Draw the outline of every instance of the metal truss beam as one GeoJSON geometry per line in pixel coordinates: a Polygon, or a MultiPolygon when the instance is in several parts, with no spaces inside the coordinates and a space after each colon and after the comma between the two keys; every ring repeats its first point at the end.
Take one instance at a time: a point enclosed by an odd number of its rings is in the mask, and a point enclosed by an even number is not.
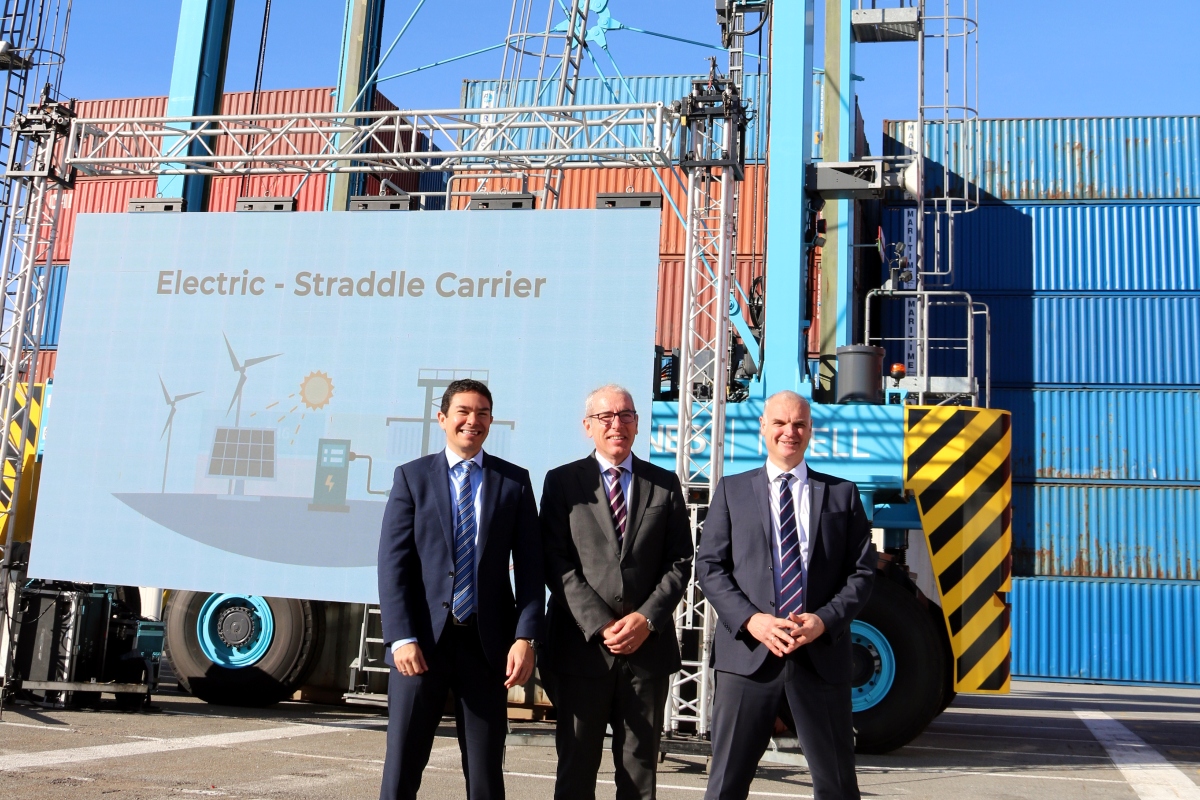
{"type": "Polygon", "coordinates": [[[89,176],[150,175],[216,175],[404,172],[605,167],[670,167],[679,117],[660,103],[604,105],[336,113],[84,119],[72,123],[64,158],[67,168],[89,176]]]}

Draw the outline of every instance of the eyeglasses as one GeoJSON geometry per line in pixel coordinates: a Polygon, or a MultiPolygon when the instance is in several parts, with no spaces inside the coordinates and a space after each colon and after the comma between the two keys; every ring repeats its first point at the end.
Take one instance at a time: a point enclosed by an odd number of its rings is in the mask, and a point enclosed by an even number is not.
{"type": "Polygon", "coordinates": [[[592,415],[588,415],[587,419],[595,419],[607,427],[610,427],[616,419],[620,420],[622,424],[633,424],[637,419],[637,412],[626,410],[618,412],[604,412],[592,415]]]}

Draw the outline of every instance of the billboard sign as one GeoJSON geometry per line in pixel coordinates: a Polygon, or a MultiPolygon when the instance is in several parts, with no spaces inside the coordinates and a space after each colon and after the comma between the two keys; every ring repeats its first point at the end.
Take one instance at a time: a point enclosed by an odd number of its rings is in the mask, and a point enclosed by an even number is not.
{"type": "MultiPolygon", "coordinates": [[[[652,353],[658,270],[659,214],[638,210],[532,212],[81,215],[78,220],[55,378],[54,434],[45,451],[30,568],[33,577],[358,602],[376,601],[375,560],[381,519],[395,466],[445,446],[435,415],[445,385],[459,377],[486,381],[495,398],[495,421],[484,450],[530,468],[537,492],[547,469],[590,452],[580,424],[587,391],[610,381],[630,387],[649,427],[652,353]]],[[[641,436],[637,453],[648,458],[649,435],[641,436]]]]}

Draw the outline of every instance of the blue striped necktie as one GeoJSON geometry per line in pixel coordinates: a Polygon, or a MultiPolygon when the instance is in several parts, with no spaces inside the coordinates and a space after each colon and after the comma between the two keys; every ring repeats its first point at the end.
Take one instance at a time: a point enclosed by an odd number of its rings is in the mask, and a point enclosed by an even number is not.
{"type": "Polygon", "coordinates": [[[796,515],[790,483],[794,476],[785,472],[780,478],[779,503],[780,572],[781,578],[779,596],[777,600],[777,616],[786,617],[792,613],[803,613],[803,582],[802,573],[803,565],[798,532],[796,515]]]}
{"type": "Polygon", "coordinates": [[[452,475],[456,490],[457,508],[455,534],[455,568],[453,586],[452,612],[457,620],[465,621],[475,610],[474,572],[475,560],[476,525],[471,476],[472,468],[476,466],[472,460],[464,460],[455,466],[452,475]]]}

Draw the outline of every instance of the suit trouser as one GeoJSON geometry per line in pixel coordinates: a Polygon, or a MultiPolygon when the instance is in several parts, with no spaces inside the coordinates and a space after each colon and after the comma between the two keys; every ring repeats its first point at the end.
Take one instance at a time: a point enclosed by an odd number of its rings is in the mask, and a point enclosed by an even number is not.
{"type": "Polygon", "coordinates": [[[403,676],[394,668],[389,675],[387,749],[380,795],[381,800],[415,800],[420,785],[422,773],[428,762],[437,728],[442,718],[448,691],[454,692],[456,724],[463,771],[470,800],[504,800],[503,761],[507,723],[507,691],[495,669],[486,662],[476,625],[458,626],[449,622],[433,654],[426,654],[427,672],[416,676],[403,676]]]}
{"type": "Polygon", "coordinates": [[[608,673],[600,677],[584,677],[543,670],[543,680],[557,715],[556,736],[558,763],[554,800],[594,800],[606,729],[610,724],[613,732],[612,749],[615,770],[616,800],[650,799],[655,796],[657,762],[669,676],[641,677],[634,673],[624,658],[618,658],[608,673]]]}
{"type": "Polygon", "coordinates": [[[860,800],[854,764],[851,690],[848,677],[844,684],[830,684],[817,673],[807,652],[802,648],[784,659],[770,654],[761,668],[751,676],[717,671],[715,678],[712,736],[713,754],[705,800],[746,800],[760,759],[769,744],[781,698],[786,695],[795,722],[799,741],[808,764],[816,800],[860,800]]]}

